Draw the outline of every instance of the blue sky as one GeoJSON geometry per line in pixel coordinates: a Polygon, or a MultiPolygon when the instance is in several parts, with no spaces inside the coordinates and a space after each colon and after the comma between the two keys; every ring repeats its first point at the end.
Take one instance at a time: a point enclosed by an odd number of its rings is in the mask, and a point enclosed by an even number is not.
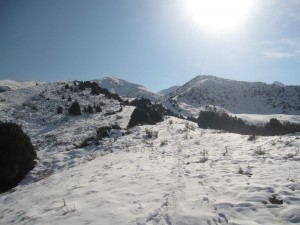
{"type": "Polygon", "coordinates": [[[154,92],[178,84],[183,84],[199,74],[211,75],[231,79],[249,81],[260,81],[268,83],[279,81],[285,84],[300,85],[300,0],[268,0],[258,1],[246,20],[237,29],[229,31],[212,32],[199,26],[191,17],[186,9],[185,0],[36,0],[0,0],[0,79],[33,80],[31,79],[54,81],[71,79],[88,80],[109,76],[116,76],[138,84],[142,84],[154,92]]]}

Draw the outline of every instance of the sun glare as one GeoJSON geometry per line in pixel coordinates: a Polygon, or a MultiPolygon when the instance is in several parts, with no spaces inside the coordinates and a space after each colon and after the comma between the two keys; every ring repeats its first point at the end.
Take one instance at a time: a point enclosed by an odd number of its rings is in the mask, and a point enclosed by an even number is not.
{"type": "Polygon", "coordinates": [[[257,0],[185,0],[186,7],[188,15],[197,26],[208,31],[216,33],[230,32],[238,30],[244,23],[249,17],[252,13],[257,0]]]}

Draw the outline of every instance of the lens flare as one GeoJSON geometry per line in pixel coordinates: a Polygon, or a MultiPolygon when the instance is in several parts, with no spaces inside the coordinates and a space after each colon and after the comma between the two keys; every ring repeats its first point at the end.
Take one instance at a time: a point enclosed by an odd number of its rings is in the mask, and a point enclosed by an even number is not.
{"type": "Polygon", "coordinates": [[[188,15],[197,26],[208,31],[217,33],[228,32],[234,31],[239,29],[251,15],[256,5],[256,0],[185,0],[186,8],[188,15]]]}

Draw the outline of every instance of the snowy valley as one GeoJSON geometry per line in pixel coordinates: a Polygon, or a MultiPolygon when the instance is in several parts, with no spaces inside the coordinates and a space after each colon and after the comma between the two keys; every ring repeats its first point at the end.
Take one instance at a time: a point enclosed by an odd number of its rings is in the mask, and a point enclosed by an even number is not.
{"type": "MultiPolygon", "coordinates": [[[[80,86],[80,82],[70,81],[53,83],[35,82],[0,81],[0,87],[7,87],[0,94],[0,121],[18,123],[30,138],[37,151],[36,165],[17,187],[0,195],[0,224],[56,224],[155,225],[215,225],[219,224],[244,225],[273,224],[300,224],[300,133],[277,136],[257,136],[253,137],[216,130],[199,128],[197,123],[165,114],[163,121],[152,125],[148,124],[128,127],[136,106],[131,105],[104,91],[92,95],[92,88],[80,86]],[[74,101],[78,102],[81,108],[81,115],[72,116],[68,110],[74,101]],[[108,135],[99,137],[101,127],[111,127],[108,135]]],[[[128,98],[144,97],[163,105],[178,115],[198,117],[200,110],[211,107],[238,116],[252,123],[263,123],[274,117],[284,121],[300,123],[300,87],[232,81],[210,76],[200,76],[187,83],[163,94],[152,93],[142,86],[133,84],[117,78],[107,78],[94,81],[100,86],[121,96],[128,98]]]]}

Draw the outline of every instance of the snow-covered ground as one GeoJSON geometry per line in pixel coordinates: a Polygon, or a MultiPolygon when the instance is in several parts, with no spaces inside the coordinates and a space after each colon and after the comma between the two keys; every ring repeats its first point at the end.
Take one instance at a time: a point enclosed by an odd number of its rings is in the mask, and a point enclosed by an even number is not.
{"type": "MultiPolygon", "coordinates": [[[[258,137],[250,141],[248,136],[201,129],[194,123],[171,117],[156,125],[137,126],[129,130],[125,130],[134,107],[125,106],[119,113],[120,103],[102,96],[89,96],[89,90],[74,92],[64,89],[64,83],[55,83],[35,86],[29,89],[20,89],[8,92],[0,93],[0,116],[1,120],[18,122],[31,138],[33,143],[38,147],[38,164],[19,185],[10,192],[0,195],[0,224],[58,224],[153,225],[190,225],[241,224],[246,225],[271,224],[300,224],[300,134],[268,137],[258,137]],[[95,102],[103,102],[102,112],[74,117],[64,114],[56,114],[55,110],[58,105],[69,106],[67,99],[69,95],[83,106],[95,102]],[[101,126],[110,125],[118,123],[126,134],[117,138],[105,138],[97,145],[92,144],[83,148],[77,147],[83,140],[96,134],[96,129],[101,126]],[[105,114],[115,110],[115,115],[105,114]]],[[[250,116],[252,121],[257,117],[250,116]]]]}
{"type": "Polygon", "coordinates": [[[162,224],[283,224],[300,223],[300,208],[299,153],[300,139],[299,135],[291,135],[279,137],[259,137],[253,141],[249,141],[247,136],[225,133],[209,130],[198,129],[195,124],[174,118],[170,118],[156,126],[142,126],[131,129],[131,133],[117,139],[106,139],[102,145],[89,147],[90,158],[86,157],[75,167],[58,171],[47,177],[37,182],[18,186],[13,193],[3,194],[0,199],[1,205],[1,223],[6,224],[162,224]],[[150,130],[158,131],[158,138],[149,138],[146,133],[150,130]],[[271,204],[269,199],[274,197],[283,200],[283,204],[271,204]]]}

